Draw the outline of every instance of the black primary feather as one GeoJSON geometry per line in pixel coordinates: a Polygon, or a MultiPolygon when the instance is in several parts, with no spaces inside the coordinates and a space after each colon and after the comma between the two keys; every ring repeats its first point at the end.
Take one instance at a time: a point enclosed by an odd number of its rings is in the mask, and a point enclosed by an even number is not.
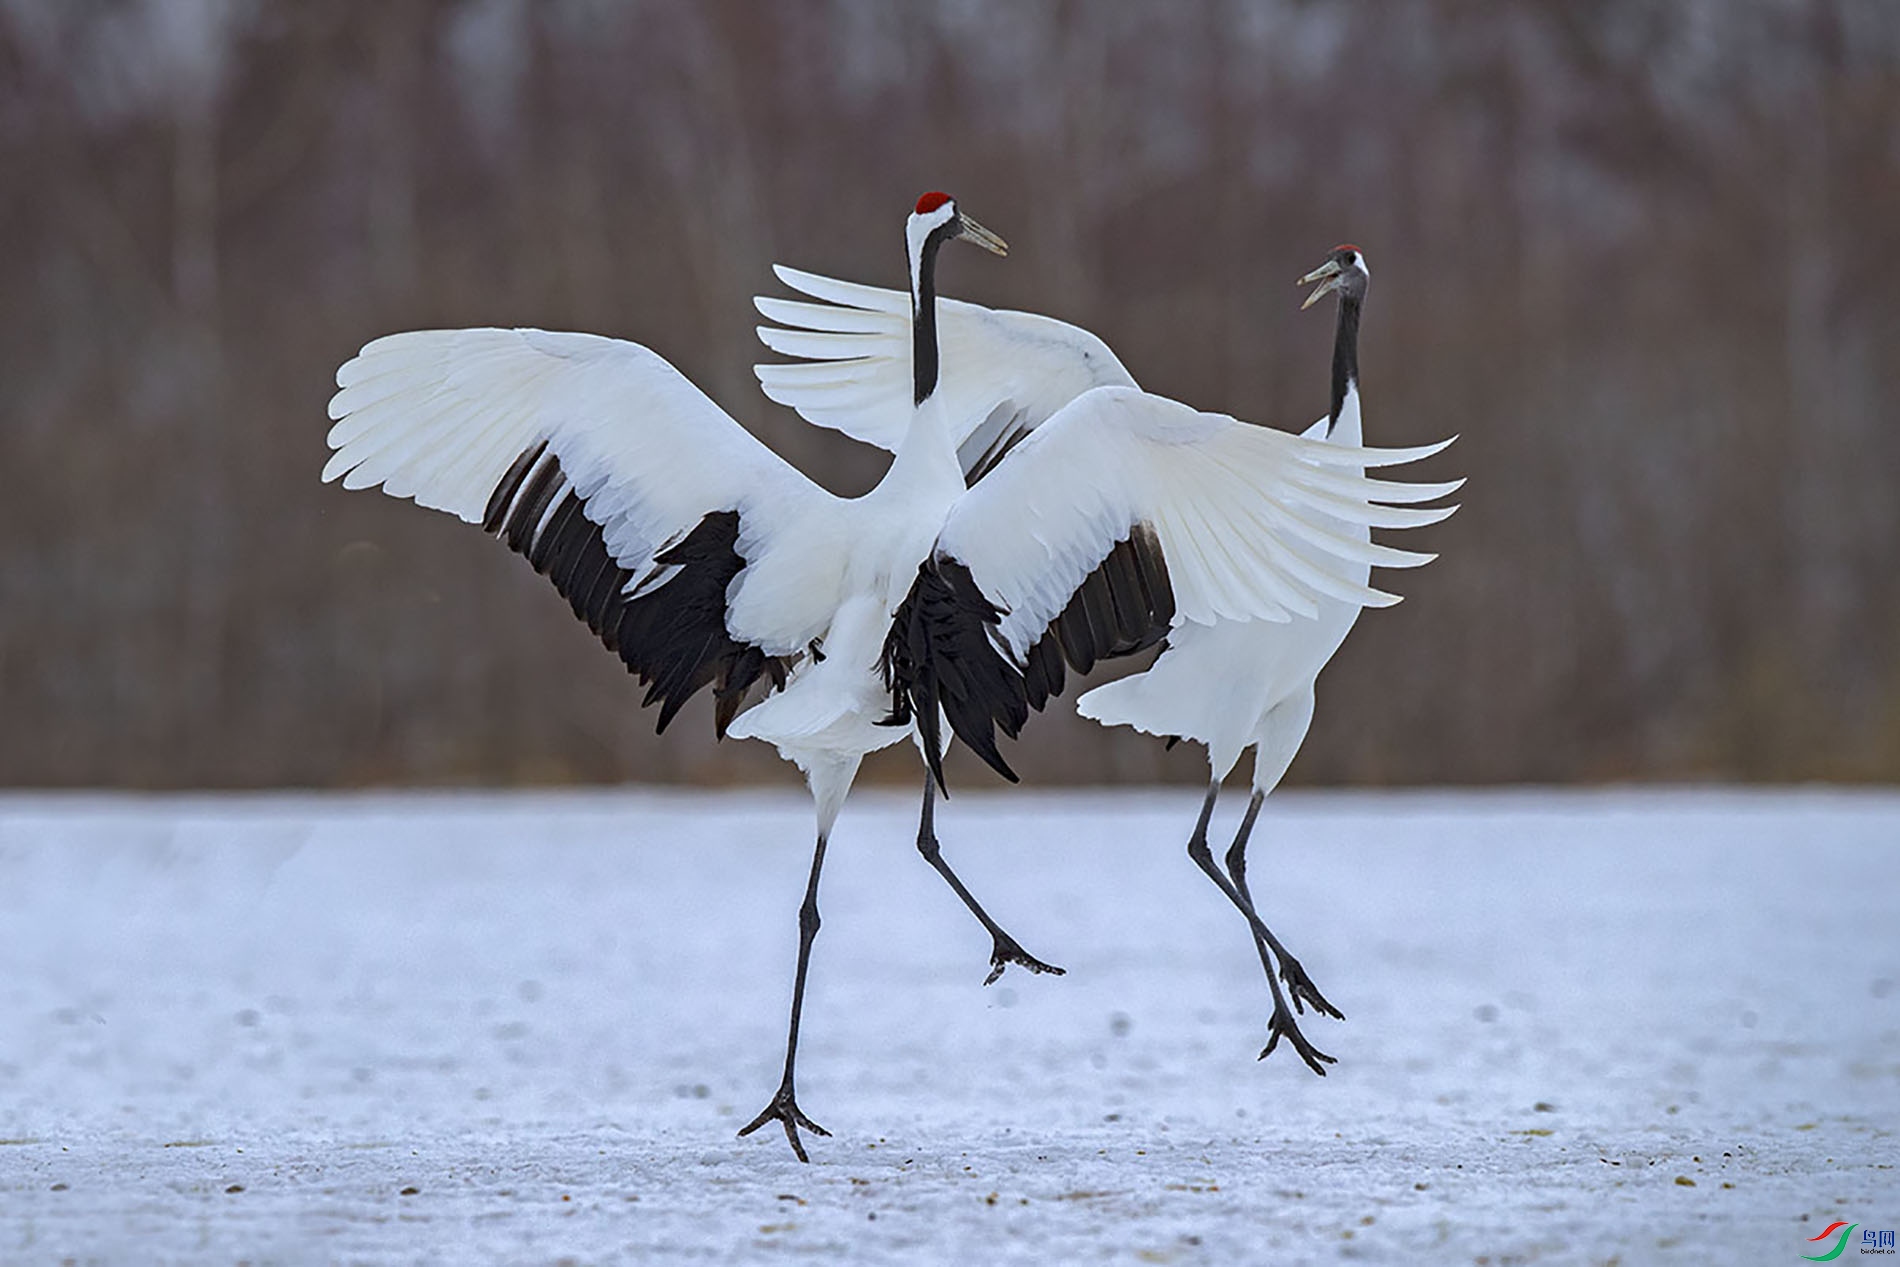
{"type": "Polygon", "coordinates": [[[781,689],[795,656],[774,656],[731,637],[725,625],[726,592],[745,562],[736,549],[740,519],[736,509],[708,513],[688,532],[653,557],[654,570],[678,569],[663,583],[632,597],[626,591],[633,574],[613,561],[599,525],[593,522],[544,441],[523,452],[500,481],[486,507],[482,526],[547,575],[575,612],[648,688],[641,705],[661,704],[657,730],[663,732],[683,705],[702,688],[713,686],[715,733],[722,739],[749,692],[762,678],[781,689]]]}
{"type": "Polygon", "coordinates": [[[1166,636],[1176,610],[1160,540],[1150,525],[1139,522],[1084,581],[1028,654],[1025,663],[1026,695],[1031,708],[1040,711],[1066,687],[1065,667],[1086,675],[1100,661],[1138,654],[1159,644],[1166,636]]]}

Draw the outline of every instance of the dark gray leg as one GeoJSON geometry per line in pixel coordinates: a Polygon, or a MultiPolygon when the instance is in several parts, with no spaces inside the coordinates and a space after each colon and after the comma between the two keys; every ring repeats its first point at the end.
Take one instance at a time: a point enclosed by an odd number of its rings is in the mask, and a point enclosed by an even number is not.
{"type": "MultiPolygon", "coordinates": [[[[1280,976],[1287,983],[1289,995],[1296,1011],[1303,1010],[1302,1002],[1310,1003],[1316,1012],[1337,1019],[1344,1019],[1343,1013],[1327,1001],[1314,984],[1299,961],[1275,940],[1272,949],[1280,964],[1280,976]]],[[[1255,790],[1236,837],[1225,858],[1226,870],[1236,889],[1249,904],[1255,906],[1246,879],[1246,848],[1266,794],[1255,790]]],[[[1256,941],[1269,976],[1273,970],[1267,959],[1267,943],[1256,934],[1256,941]]]]}
{"type": "Polygon", "coordinates": [[[988,985],[998,979],[1009,964],[1016,964],[1036,973],[1064,974],[1065,970],[1028,955],[1013,938],[994,921],[974,898],[942,857],[934,829],[934,809],[935,785],[930,771],[926,769],[917,846],[924,859],[938,872],[993,938],[991,969],[983,984],[988,985]]]}
{"type": "Polygon", "coordinates": [[[1261,1054],[1263,1059],[1284,1035],[1297,1053],[1316,1074],[1324,1076],[1326,1064],[1335,1063],[1335,1059],[1312,1046],[1300,1031],[1266,954],[1267,946],[1284,960],[1286,956],[1277,939],[1259,917],[1246,897],[1216,864],[1207,840],[1207,831],[1220,788],[1217,781],[1210,786],[1188,846],[1189,856],[1246,917],[1260,948],[1274,1005],[1269,1023],[1270,1041],[1261,1054]]]}
{"type": "Polygon", "coordinates": [[[799,1137],[798,1128],[803,1127],[822,1137],[830,1133],[806,1117],[795,1102],[794,1074],[803,996],[806,984],[811,947],[821,923],[817,902],[818,885],[827,844],[826,835],[820,834],[817,840],[806,893],[799,914],[800,940],[782,1084],[763,1112],[737,1133],[742,1138],[775,1119],[782,1123],[791,1148],[799,1161],[808,1163],[809,1159],[799,1137]]]}

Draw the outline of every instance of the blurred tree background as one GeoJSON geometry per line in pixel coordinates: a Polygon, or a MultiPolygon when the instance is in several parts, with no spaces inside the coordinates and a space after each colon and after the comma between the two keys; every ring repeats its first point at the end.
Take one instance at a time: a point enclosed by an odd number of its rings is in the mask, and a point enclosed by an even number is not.
{"type": "MultiPolygon", "coordinates": [[[[1363,245],[1375,271],[1362,349],[1370,442],[1464,438],[1420,474],[1470,476],[1459,516],[1420,535],[1441,561],[1390,580],[1413,601],[1366,617],[1322,681],[1319,716],[1294,780],[1330,783],[1900,777],[1900,5],[1888,0],[945,1],[0,0],[0,783],[236,786],[489,781],[790,780],[766,747],[713,741],[703,699],[660,741],[623,671],[520,559],[451,518],[317,483],[333,369],[371,336],[417,325],[526,324],[604,332],[651,344],[784,455],[840,493],[868,488],[883,458],[766,403],[754,385],[753,293],[774,291],[773,260],[901,287],[902,218],[918,192],[941,186],[1013,244],[1010,260],[947,259],[947,293],[1062,316],[1104,336],[1148,389],[1264,423],[1301,427],[1324,411],[1332,316],[1299,312],[1294,279],[1341,239],[1363,245]]],[[[1063,704],[1011,756],[1032,782],[1202,778],[1200,758],[1077,721],[1063,704]]],[[[915,777],[902,748],[876,770],[915,777]]]]}

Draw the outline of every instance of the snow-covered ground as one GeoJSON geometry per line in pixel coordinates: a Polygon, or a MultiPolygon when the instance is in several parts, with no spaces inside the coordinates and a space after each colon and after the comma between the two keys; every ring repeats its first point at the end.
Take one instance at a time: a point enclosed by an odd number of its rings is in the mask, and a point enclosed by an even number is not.
{"type": "Polygon", "coordinates": [[[779,1259],[852,1262],[1796,1263],[1830,1221],[1900,1226],[1900,795],[1872,793],[1281,794],[1263,816],[1253,870],[1264,913],[1349,1019],[1306,1024],[1341,1063],[1317,1079],[1284,1050],[1257,1064],[1268,997],[1241,922],[1183,854],[1195,792],[959,795],[943,809],[945,853],[1025,948],[1070,969],[1063,979],[1011,973],[985,990],[987,939],[913,850],[909,796],[863,794],[846,809],[828,863],[801,1061],[800,1102],[833,1132],[801,1167],[775,1131],[733,1138],[776,1086],[808,840],[801,796],[676,794],[0,798],[0,1262],[515,1262],[779,1259]]]}

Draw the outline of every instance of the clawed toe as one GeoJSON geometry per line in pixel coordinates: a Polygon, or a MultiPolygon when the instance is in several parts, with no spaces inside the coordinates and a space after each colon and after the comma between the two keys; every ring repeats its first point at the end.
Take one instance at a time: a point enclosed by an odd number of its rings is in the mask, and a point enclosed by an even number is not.
{"type": "Polygon", "coordinates": [[[797,1131],[801,1127],[819,1136],[829,1136],[830,1132],[809,1119],[799,1108],[790,1083],[782,1086],[767,1107],[737,1134],[740,1138],[748,1135],[773,1120],[781,1122],[794,1155],[802,1163],[810,1163],[797,1131]]]}
{"type": "Polygon", "coordinates": [[[1303,1004],[1311,1006],[1316,1013],[1338,1020],[1345,1019],[1343,1013],[1328,1001],[1313,983],[1298,960],[1285,955],[1281,961],[1281,975],[1296,1010],[1303,1011],[1303,1004]]]}
{"type": "Polygon", "coordinates": [[[1317,1049],[1303,1035],[1293,1017],[1284,1007],[1277,1007],[1269,1021],[1270,1038],[1257,1059],[1264,1060],[1276,1047],[1283,1036],[1315,1075],[1326,1076],[1327,1070],[1324,1066],[1337,1063],[1336,1058],[1317,1049]]]}
{"type": "Polygon", "coordinates": [[[1020,966],[1035,974],[1065,975],[1065,969],[1042,961],[1028,954],[1013,940],[1000,938],[995,939],[991,961],[991,970],[983,982],[986,986],[995,982],[1011,964],[1020,966]]]}

